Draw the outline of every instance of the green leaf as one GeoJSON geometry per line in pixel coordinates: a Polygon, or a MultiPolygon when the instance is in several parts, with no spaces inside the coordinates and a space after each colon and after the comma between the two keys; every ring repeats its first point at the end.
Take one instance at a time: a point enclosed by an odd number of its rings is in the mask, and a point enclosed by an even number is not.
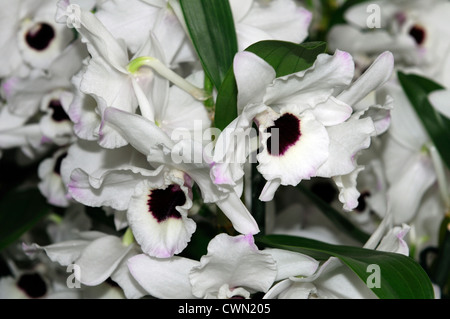
{"type": "MultiPolygon", "coordinates": [[[[273,67],[276,72],[276,76],[279,77],[305,70],[313,65],[318,55],[326,51],[326,42],[311,42],[300,44],[290,42],[273,40],[267,40],[258,42],[248,47],[246,51],[252,52],[260,57],[273,67]]],[[[218,92],[215,111],[215,121],[214,126],[222,130],[237,117],[237,86],[232,66],[230,67],[218,92]]]]}
{"type": "Polygon", "coordinates": [[[16,240],[27,231],[30,229],[50,211],[50,207],[47,203],[46,199],[41,194],[38,189],[29,189],[25,190],[8,192],[0,201],[0,251],[16,240]]]}
{"type": "Polygon", "coordinates": [[[264,247],[269,247],[283,249],[308,255],[318,260],[325,260],[332,256],[337,258],[352,270],[365,284],[372,273],[368,270],[368,266],[374,264],[379,266],[380,272],[380,283],[379,288],[375,287],[370,289],[381,299],[434,299],[434,291],[430,280],[424,269],[410,257],[399,254],[348,246],[334,245],[306,238],[284,235],[266,235],[268,236],[255,237],[256,243],[264,247]]]}
{"type": "Polygon", "coordinates": [[[233,58],[238,49],[236,33],[232,13],[228,1],[220,0],[180,0],[181,6],[189,34],[204,69],[207,75],[211,80],[216,88],[219,88],[228,70],[232,64],[233,58]]]}
{"type": "Polygon", "coordinates": [[[360,242],[365,243],[369,239],[370,235],[361,230],[357,227],[350,221],[346,218],[338,211],[328,204],[318,196],[312,192],[312,191],[300,184],[296,186],[304,195],[308,197],[325,216],[337,226],[341,228],[347,235],[360,242]]]}
{"type": "Polygon", "coordinates": [[[432,91],[444,89],[441,85],[431,80],[421,76],[413,74],[405,74],[401,72],[398,72],[398,79],[405,93],[416,112],[424,127],[446,166],[450,169],[450,149],[449,145],[450,137],[450,120],[436,111],[429,101],[428,96],[432,91]]]}

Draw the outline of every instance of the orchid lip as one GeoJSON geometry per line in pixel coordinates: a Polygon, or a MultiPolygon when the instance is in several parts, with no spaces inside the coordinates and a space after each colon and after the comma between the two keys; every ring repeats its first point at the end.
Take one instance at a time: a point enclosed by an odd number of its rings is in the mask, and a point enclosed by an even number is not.
{"type": "Polygon", "coordinates": [[[55,174],[60,175],[61,175],[61,166],[62,162],[64,159],[68,154],[67,152],[64,152],[56,158],[53,170],[55,174]]]}

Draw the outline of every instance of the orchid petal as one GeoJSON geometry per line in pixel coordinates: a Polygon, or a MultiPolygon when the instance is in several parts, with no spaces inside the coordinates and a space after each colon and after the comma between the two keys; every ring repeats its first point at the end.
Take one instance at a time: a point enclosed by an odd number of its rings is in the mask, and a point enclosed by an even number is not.
{"type": "Polygon", "coordinates": [[[23,249],[26,254],[31,255],[35,254],[39,250],[44,250],[47,255],[52,261],[57,262],[61,265],[66,266],[73,263],[77,259],[78,259],[82,251],[88,246],[89,242],[85,240],[77,239],[49,245],[45,246],[41,246],[37,244],[26,245],[26,244],[23,245],[23,249]]]}
{"type": "Polygon", "coordinates": [[[418,155],[410,157],[407,161],[403,163],[403,167],[397,176],[397,180],[392,183],[387,193],[392,213],[394,217],[394,223],[398,224],[410,221],[416,214],[418,207],[425,192],[436,180],[436,175],[431,160],[422,154],[418,154],[418,155]]]}
{"type": "Polygon", "coordinates": [[[250,103],[261,103],[267,87],[275,78],[275,70],[265,61],[253,53],[249,52],[240,52],[236,54],[233,63],[233,68],[236,80],[238,91],[237,103],[238,110],[238,114],[242,113],[243,108],[250,103]]]}
{"type": "Polygon", "coordinates": [[[117,39],[124,40],[131,52],[136,52],[145,40],[152,27],[151,21],[155,21],[160,9],[146,4],[141,1],[132,0],[134,1],[120,1],[106,2],[102,3],[101,7],[96,11],[95,15],[101,22],[111,33],[117,39]],[[139,30],[139,32],[135,32],[135,30],[139,30]]]}
{"type": "Polygon", "coordinates": [[[112,126],[134,147],[143,154],[148,155],[152,146],[162,144],[170,148],[174,145],[173,141],[158,127],[152,122],[138,115],[126,112],[110,107],[104,111],[104,121],[112,126]]]}
{"type": "MultiPolygon", "coordinates": [[[[294,1],[288,0],[277,0],[262,4],[258,1],[255,1],[245,17],[238,21],[236,29],[240,29],[241,25],[250,26],[258,30],[262,33],[268,34],[261,38],[256,38],[252,40],[250,44],[260,40],[268,40],[270,39],[300,43],[307,37],[308,33],[309,25],[312,19],[312,13],[298,5],[294,1]]],[[[242,40],[238,38],[238,41],[242,40]]]]}
{"type": "Polygon", "coordinates": [[[162,259],[154,258],[144,254],[140,254],[129,259],[127,264],[132,275],[141,286],[152,296],[156,298],[169,299],[191,299],[195,298],[191,291],[191,286],[189,280],[189,273],[191,269],[200,263],[196,261],[181,257],[174,257],[167,259],[162,259]]]}
{"type": "Polygon", "coordinates": [[[341,124],[327,128],[328,134],[330,138],[329,152],[329,156],[326,162],[321,165],[317,171],[317,176],[326,177],[330,177],[338,175],[346,175],[353,171],[356,167],[356,161],[355,157],[360,150],[368,148],[371,142],[371,137],[375,132],[375,128],[371,118],[367,118],[359,119],[355,117],[341,124]]]}
{"type": "Polygon", "coordinates": [[[379,55],[369,68],[348,88],[337,96],[337,99],[350,105],[354,105],[361,100],[368,94],[384,84],[388,81],[392,74],[394,66],[394,58],[391,52],[387,51],[379,55]]]}
{"type": "Polygon", "coordinates": [[[137,299],[142,297],[146,295],[146,292],[134,278],[131,274],[128,267],[128,260],[134,256],[138,255],[140,252],[136,245],[132,244],[133,246],[123,258],[119,264],[116,269],[111,275],[111,279],[119,285],[122,289],[127,299],[137,299]]]}
{"type": "Polygon", "coordinates": [[[277,281],[288,278],[292,276],[310,276],[317,270],[319,266],[319,262],[311,257],[303,254],[280,249],[273,249],[271,248],[263,250],[263,252],[270,254],[277,264],[277,276],[275,281],[277,281]]]}
{"type": "Polygon", "coordinates": [[[235,192],[231,191],[226,198],[215,202],[217,206],[218,206],[231,222],[235,230],[242,234],[256,234],[260,231],[258,226],[255,220],[244,204],[235,192]]]}
{"type": "Polygon", "coordinates": [[[336,50],[335,55],[319,54],[313,66],[305,70],[275,79],[272,85],[267,88],[267,92],[264,98],[264,103],[268,105],[293,104],[302,105],[312,108],[319,103],[324,102],[332,95],[334,91],[348,86],[353,78],[354,68],[354,64],[352,56],[347,52],[336,50]]]}
{"type": "Polygon", "coordinates": [[[449,105],[450,97],[450,90],[439,90],[430,93],[429,97],[428,97],[430,102],[437,111],[441,113],[448,118],[450,118],[450,103],[449,105]]]}
{"type": "Polygon", "coordinates": [[[74,263],[80,267],[79,273],[75,272],[75,275],[80,282],[89,286],[95,286],[105,281],[115,270],[121,261],[128,253],[132,248],[132,246],[127,247],[122,244],[121,239],[115,236],[109,235],[98,239],[89,244],[82,252],[79,258],[74,263]]]}
{"type": "Polygon", "coordinates": [[[392,252],[402,254],[409,257],[409,247],[404,238],[409,231],[411,227],[409,225],[403,224],[401,227],[397,226],[389,230],[389,232],[384,236],[379,244],[376,249],[380,251],[392,252]]]}
{"type": "Polygon", "coordinates": [[[94,14],[89,11],[82,9],[78,6],[70,3],[70,1],[64,0],[60,0],[57,5],[56,20],[61,23],[66,23],[76,28],[79,33],[83,36],[83,40],[87,43],[88,49],[93,57],[101,57],[107,61],[107,63],[114,67],[117,71],[126,72],[125,67],[128,63],[128,56],[125,46],[121,45],[112,35],[98,19],[94,14]]]}

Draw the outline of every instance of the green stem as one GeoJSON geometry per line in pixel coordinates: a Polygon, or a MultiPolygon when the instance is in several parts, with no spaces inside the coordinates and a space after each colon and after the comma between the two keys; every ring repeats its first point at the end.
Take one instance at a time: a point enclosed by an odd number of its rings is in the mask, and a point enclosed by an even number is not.
{"type": "Polygon", "coordinates": [[[139,57],[131,61],[128,65],[128,70],[131,74],[135,74],[141,67],[146,66],[152,68],[156,72],[173,83],[174,84],[191,95],[198,100],[205,101],[211,97],[202,89],[195,86],[164,65],[161,61],[153,57],[143,56],[144,57],[139,57]]]}

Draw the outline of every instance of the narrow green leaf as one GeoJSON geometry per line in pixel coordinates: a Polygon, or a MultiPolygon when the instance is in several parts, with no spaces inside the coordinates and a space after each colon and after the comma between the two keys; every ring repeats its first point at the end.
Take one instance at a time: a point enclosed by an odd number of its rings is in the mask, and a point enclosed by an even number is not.
{"type": "Polygon", "coordinates": [[[370,236],[370,235],[362,231],[335,209],[324,201],[310,190],[302,185],[300,184],[296,187],[314,203],[325,216],[337,226],[341,228],[344,232],[344,233],[362,243],[366,243],[370,236]]]}
{"type": "Polygon", "coordinates": [[[50,206],[48,205],[46,200],[37,189],[29,189],[25,190],[8,192],[0,201],[0,251],[16,240],[27,231],[30,229],[50,211],[50,206]]]}
{"type": "Polygon", "coordinates": [[[449,145],[450,139],[450,119],[447,118],[434,109],[428,99],[428,95],[435,90],[445,89],[441,85],[431,80],[421,76],[413,74],[405,74],[401,72],[398,72],[398,79],[405,93],[421,121],[431,140],[435,146],[446,166],[450,169],[450,149],[449,145]]]}
{"type": "Polygon", "coordinates": [[[180,3],[190,36],[203,67],[207,75],[211,80],[216,88],[219,88],[226,74],[232,63],[234,55],[238,50],[237,40],[233,17],[228,1],[220,0],[180,0],[180,3]]]}
{"type": "Polygon", "coordinates": [[[326,52],[327,46],[326,42],[310,42],[299,44],[284,41],[270,40],[258,42],[248,47],[246,50],[255,54],[263,59],[275,69],[276,73],[276,77],[280,77],[286,75],[298,72],[306,69],[312,66],[319,54],[326,52]]]}
{"type": "Polygon", "coordinates": [[[269,247],[283,249],[308,255],[319,260],[325,260],[332,256],[337,258],[352,270],[365,284],[372,273],[368,270],[368,266],[374,264],[379,266],[380,270],[380,284],[378,289],[377,287],[369,288],[381,299],[434,299],[434,291],[430,280],[424,269],[410,257],[394,253],[366,249],[358,247],[348,246],[334,245],[306,238],[284,235],[269,235],[255,237],[256,243],[264,247],[269,247]]]}
{"type": "MultiPolygon", "coordinates": [[[[318,55],[326,51],[326,42],[311,42],[300,44],[290,42],[273,40],[267,40],[258,42],[248,47],[246,50],[255,54],[263,59],[275,69],[277,78],[279,77],[304,70],[312,66],[318,55]]],[[[230,67],[219,90],[216,102],[214,126],[222,130],[237,117],[237,87],[232,66],[230,67]]]]}

